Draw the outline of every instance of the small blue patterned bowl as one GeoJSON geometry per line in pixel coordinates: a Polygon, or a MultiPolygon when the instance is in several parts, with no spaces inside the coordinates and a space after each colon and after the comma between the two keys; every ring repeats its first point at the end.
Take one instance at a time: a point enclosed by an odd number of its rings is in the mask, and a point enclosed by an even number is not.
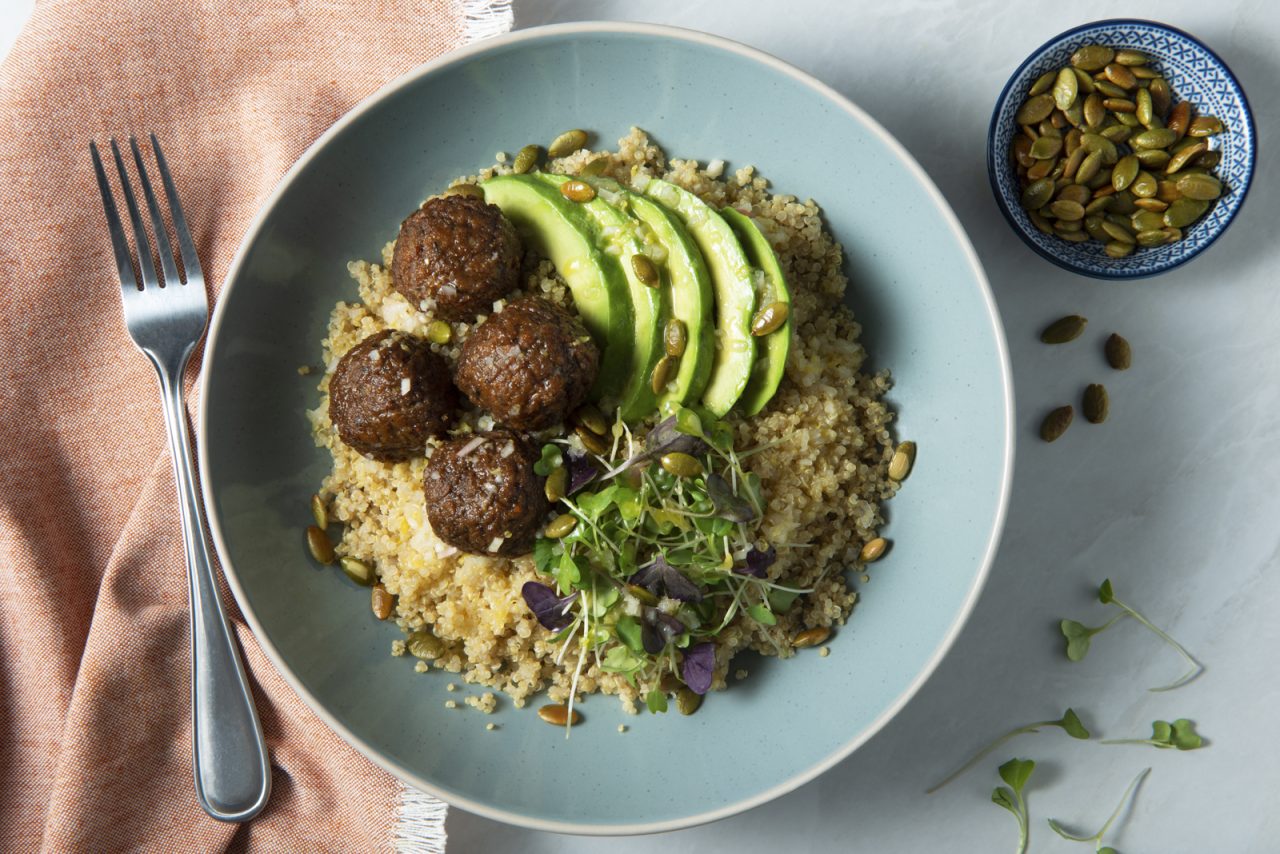
{"type": "Polygon", "coordinates": [[[1155,275],[1181,265],[1202,252],[1222,234],[1243,205],[1255,170],[1257,138],[1251,111],[1243,89],[1222,59],[1196,38],[1173,27],[1151,21],[1115,19],[1086,24],[1059,34],[1035,50],[1015,71],[996,102],[990,125],[987,150],[988,175],[999,207],[1018,235],[1036,252],[1061,267],[1093,278],[1130,279],[1155,275]],[[1020,204],[1021,189],[1008,151],[1018,128],[1014,117],[1032,84],[1047,71],[1066,65],[1072,53],[1083,45],[1095,44],[1140,50],[1152,57],[1152,64],[1170,83],[1175,101],[1189,100],[1195,115],[1215,115],[1223,121],[1227,132],[1209,138],[1210,148],[1222,151],[1221,163],[1214,169],[1226,188],[1223,197],[1196,223],[1184,230],[1184,239],[1161,247],[1141,248],[1124,258],[1108,257],[1099,242],[1073,243],[1038,231],[1020,204]]]}

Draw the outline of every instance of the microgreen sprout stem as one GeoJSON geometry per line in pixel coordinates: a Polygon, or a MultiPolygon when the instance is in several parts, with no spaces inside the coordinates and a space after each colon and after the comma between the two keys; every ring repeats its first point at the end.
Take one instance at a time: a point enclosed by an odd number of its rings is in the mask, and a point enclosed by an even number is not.
{"type": "Polygon", "coordinates": [[[1052,818],[1048,819],[1048,823],[1051,829],[1061,837],[1071,841],[1095,843],[1095,854],[1099,854],[1105,850],[1102,842],[1103,838],[1130,800],[1152,769],[1148,767],[1139,773],[1130,783],[1113,811],[1101,827],[1095,834],[1088,836],[1077,836],[1066,831],[1059,822],[1052,818]]]}
{"type": "Polygon", "coordinates": [[[1168,685],[1148,689],[1154,692],[1173,690],[1190,682],[1203,672],[1204,668],[1183,646],[1134,608],[1115,597],[1111,581],[1107,579],[1099,586],[1098,599],[1103,605],[1115,605],[1121,612],[1100,627],[1089,627],[1072,620],[1062,620],[1060,625],[1061,631],[1067,641],[1066,654],[1071,661],[1080,661],[1088,654],[1092,637],[1104,631],[1126,616],[1133,618],[1160,638],[1180,655],[1188,665],[1188,671],[1168,685]]]}
{"type": "Polygon", "coordinates": [[[925,794],[932,794],[963,774],[992,752],[1017,736],[1037,732],[1044,727],[1058,727],[1074,738],[1086,740],[1092,736],[1074,710],[1068,707],[1060,719],[1042,721],[1015,728],[1000,736],[980,750],[961,766],[941,781],[927,790],[925,794]]]}
{"type": "Polygon", "coordinates": [[[1184,718],[1172,722],[1157,720],[1152,723],[1153,735],[1146,739],[1111,739],[1103,740],[1099,743],[1112,745],[1119,744],[1135,744],[1148,745],[1163,749],[1174,749],[1182,751],[1198,749],[1204,745],[1203,739],[1196,731],[1194,722],[1184,718]]]}

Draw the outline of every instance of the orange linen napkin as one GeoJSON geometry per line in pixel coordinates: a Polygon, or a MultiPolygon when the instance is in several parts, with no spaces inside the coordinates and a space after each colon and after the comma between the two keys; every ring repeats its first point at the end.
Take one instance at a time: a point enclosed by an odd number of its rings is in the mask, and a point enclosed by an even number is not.
{"type": "Polygon", "coordinates": [[[0,851],[243,850],[282,851],[369,851],[393,847],[404,811],[434,807],[439,836],[418,836],[418,844],[443,850],[442,805],[402,787],[339,740],[309,711],[266,661],[224,590],[250,671],[274,766],[272,800],[260,818],[241,826],[215,823],[195,803],[192,780],[187,594],[176,502],[153,370],[125,336],[114,268],[87,142],[155,131],[164,144],[212,291],[215,296],[249,221],[288,167],[324,129],[384,82],[473,38],[509,29],[512,15],[506,0],[405,0],[365,3],[330,0],[166,0],[38,0],[33,17],[0,70],[0,609],[0,851]]]}

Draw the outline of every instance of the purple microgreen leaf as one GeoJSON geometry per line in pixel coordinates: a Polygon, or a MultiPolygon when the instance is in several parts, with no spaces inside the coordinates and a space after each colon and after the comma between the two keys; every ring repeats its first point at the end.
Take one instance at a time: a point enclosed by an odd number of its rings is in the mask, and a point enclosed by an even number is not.
{"type": "Polygon", "coordinates": [[[655,624],[663,638],[668,642],[673,640],[685,631],[685,626],[680,620],[673,616],[658,610],[656,615],[655,624]]]}
{"type": "Polygon", "coordinates": [[[651,655],[659,655],[665,647],[667,642],[654,624],[646,620],[642,625],[641,630],[642,645],[645,651],[651,655]]]}
{"type": "Polygon", "coordinates": [[[755,547],[747,553],[745,566],[733,568],[736,573],[759,578],[765,578],[769,567],[776,561],[776,548],[771,544],[767,550],[761,550],[755,547]]]}
{"type": "Polygon", "coordinates": [[[655,559],[629,578],[628,582],[645,588],[655,595],[662,595],[681,601],[699,603],[702,599],[702,592],[677,569],[669,564],[664,555],[659,554],[655,559]]]}
{"type": "Polygon", "coordinates": [[[652,458],[675,452],[687,453],[694,456],[706,453],[707,444],[700,438],[680,432],[677,425],[677,416],[673,415],[659,422],[645,437],[645,452],[641,457],[652,458]]]}
{"type": "Polygon", "coordinates": [[[715,642],[703,642],[692,646],[685,650],[682,665],[682,679],[689,688],[697,694],[704,695],[710,690],[715,664],[715,642]]]}
{"type": "Polygon", "coordinates": [[[568,473],[567,495],[573,495],[597,478],[600,472],[591,457],[584,452],[576,449],[570,449],[566,456],[565,463],[568,473]]]}
{"type": "Polygon", "coordinates": [[[522,595],[530,609],[541,625],[550,630],[561,630],[572,622],[571,603],[579,596],[577,592],[562,598],[551,588],[546,585],[530,580],[522,586],[522,595]]]}
{"type": "Polygon", "coordinates": [[[707,493],[714,506],[714,515],[718,517],[737,523],[744,523],[752,521],[756,518],[755,510],[749,502],[735,494],[727,480],[719,474],[711,473],[705,477],[707,493]]]}

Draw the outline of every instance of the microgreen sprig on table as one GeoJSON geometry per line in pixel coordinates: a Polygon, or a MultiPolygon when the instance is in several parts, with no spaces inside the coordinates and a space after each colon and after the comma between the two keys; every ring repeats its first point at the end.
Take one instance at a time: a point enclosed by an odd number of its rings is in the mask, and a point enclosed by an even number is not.
{"type": "Polygon", "coordinates": [[[1017,854],[1025,854],[1029,841],[1029,813],[1023,791],[1035,767],[1034,760],[1014,758],[1001,765],[998,770],[1000,777],[1008,786],[999,786],[994,789],[991,796],[992,802],[1012,813],[1017,821],[1019,829],[1019,838],[1017,854]]]}
{"type": "Polygon", "coordinates": [[[1095,854],[1116,854],[1115,848],[1102,845],[1102,839],[1130,800],[1131,796],[1135,796],[1138,788],[1152,769],[1148,767],[1139,773],[1130,783],[1113,811],[1101,827],[1095,834],[1088,836],[1082,836],[1074,835],[1066,831],[1058,821],[1052,818],[1048,819],[1048,823],[1051,829],[1061,837],[1070,841],[1095,842],[1095,854]]]}
{"type": "Polygon", "coordinates": [[[1087,740],[1092,736],[1074,710],[1068,707],[1060,719],[1042,721],[1018,727],[1000,736],[984,747],[957,769],[937,784],[927,790],[925,794],[932,794],[960,776],[997,748],[1019,735],[1038,732],[1042,727],[1059,727],[1073,738],[1087,740]]]}
{"type": "Polygon", "coordinates": [[[1098,599],[1103,605],[1113,605],[1121,611],[1102,626],[1090,627],[1073,620],[1063,619],[1060,625],[1061,631],[1067,642],[1066,649],[1067,657],[1073,661],[1081,661],[1089,651],[1092,637],[1106,630],[1125,617],[1131,617],[1153,632],[1176,651],[1189,664],[1189,670],[1170,684],[1149,689],[1154,692],[1169,691],[1187,684],[1203,672],[1204,667],[1179,643],[1135,609],[1115,597],[1111,581],[1107,579],[1099,586],[1098,599]]]}
{"type": "Polygon", "coordinates": [[[1172,722],[1157,720],[1152,723],[1153,735],[1146,739],[1107,739],[1099,742],[1103,744],[1136,744],[1149,745],[1163,749],[1174,749],[1182,751],[1198,749],[1203,746],[1203,739],[1196,731],[1194,722],[1183,717],[1172,722]]]}

